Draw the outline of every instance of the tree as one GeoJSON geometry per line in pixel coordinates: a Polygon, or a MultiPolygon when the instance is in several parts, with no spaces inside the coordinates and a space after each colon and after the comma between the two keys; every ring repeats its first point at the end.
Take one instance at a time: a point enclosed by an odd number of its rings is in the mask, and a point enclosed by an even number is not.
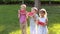
{"type": "Polygon", "coordinates": [[[22,4],[24,4],[24,0],[22,0],[22,4]]]}
{"type": "Polygon", "coordinates": [[[49,5],[51,5],[51,0],[49,0],[49,5]]]}
{"type": "Polygon", "coordinates": [[[12,1],[10,0],[4,0],[2,1],[6,4],[12,1]]]}
{"type": "Polygon", "coordinates": [[[35,1],[35,5],[33,5],[39,9],[41,8],[41,5],[40,0],[35,0],[34,3],[35,1]]]}
{"type": "Polygon", "coordinates": [[[0,2],[2,1],[4,0],[0,0],[0,2]]]}

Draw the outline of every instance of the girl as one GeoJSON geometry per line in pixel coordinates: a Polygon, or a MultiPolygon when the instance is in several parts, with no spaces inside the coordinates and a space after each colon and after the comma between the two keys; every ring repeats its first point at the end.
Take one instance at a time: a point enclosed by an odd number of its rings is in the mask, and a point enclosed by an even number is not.
{"type": "Polygon", "coordinates": [[[26,18],[27,20],[26,15],[26,6],[27,5],[23,4],[22,3],[21,8],[22,9],[18,10],[18,17],[20,22],[20,26],[22,31],[22,34],[27,34],[26,31],[27,24],[26,20],[27,22],[26,18]]]}
{"type": "Polygon", "coordinates": [[[36,34],[36,25],[35,21],[36,21],[38,17],[37,13],[38,9],[35,7],[34,6],[31,10],[31,11],[28,15],[30,18],[30,34],[36,34]]]}
{"type": "Polygon", "coordinates": [[[40,15],[38,22],[38,34],[48,34],[47,31],[48,30],[47,27],[48,20],[47,17],[47,13],[45,9],[41,9],[40,11],[39,9],[39,17],[40,15]]]}

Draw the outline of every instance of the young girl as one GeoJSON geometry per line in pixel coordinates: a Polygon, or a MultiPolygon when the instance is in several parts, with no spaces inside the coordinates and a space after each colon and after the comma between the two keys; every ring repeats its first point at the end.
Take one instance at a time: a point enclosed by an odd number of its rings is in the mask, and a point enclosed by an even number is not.
{"type": "Polygon", "coordinates": [[[36,21],[38,17],[37,13],[38,9],[35,7],[34,6],[31,10],[30,14],[28,15],[30,18],[30,34],[36,34],[36,25],[35,21],[36,21]]]}
{"type": "Polygon", "coordinates": [[[41,9],[39,12],[39,17],[40,15],[38,22],[38,34],[48,34],[48,33],[47,30],[48,32],[47,25],[48,22],[47,13],[45,9],[41,9]]]}
{"type": "Polygon", "coordinates": [[[27,34],[26,31],[27,24],[26,20],[27,22],[26,18],[27,20],[26,15],[26,6],[27,5],[23,4],[22,3],[21,8],[22,9],[18,10],[18,17],[20,22],[20,26],[22,31],[22,34],[27,34]]]}

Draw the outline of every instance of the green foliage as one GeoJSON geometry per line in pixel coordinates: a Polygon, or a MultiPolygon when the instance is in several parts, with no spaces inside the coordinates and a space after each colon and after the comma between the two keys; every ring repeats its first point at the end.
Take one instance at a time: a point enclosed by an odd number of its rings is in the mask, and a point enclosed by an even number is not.
{"type": "MultiPolygon", "coordinates": [[[[39,0],[42,1],[60,1],[60,0],[39,0]]],[[[35,1],[33,0],[26,0],[29,1],[35,1]]]]}
{"type": "MultiPolygon", "coordinates": [[[[5,3],[9,2],[13,2],[12,1],[14,2],[17,1],[23,1],[21,0],[0,0],[0,2],[7,2],[5,3]]],[[[39,0],[42,1],[60,1],[60,0],[39,0]]],[[[24,0],[27,1],[35,1],[33,0],[24,0]]]]}
{"type": "Polygon", "coordinates": [[[11,0],[4,0],[2,1],[6,3],[11,2],[11,0]]]}
{"type": "Polygon", "coordinates": [[[3,0],[0,0],[1,3],[3,0]]]}

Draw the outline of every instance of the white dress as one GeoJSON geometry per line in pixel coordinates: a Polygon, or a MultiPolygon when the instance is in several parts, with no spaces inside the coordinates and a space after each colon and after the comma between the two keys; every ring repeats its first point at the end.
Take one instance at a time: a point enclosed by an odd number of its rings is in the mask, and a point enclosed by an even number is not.
{"type": "MultiPolygon", "coordinates": [[[[32,16],[30,19],[30,34],[36,34],[36,24],[32,16]]],[[[35,15],[36,19],[38,19],[38,15],[37,14],[35,15]]]]}
{"type": "MultiPolygon", "coordinates": [[[[47,26],[44,26],[38,25],[38,34],[48,34],[48,31],[47,26]]],[[[46,22],[46,18],[39,18],[39,22],[40,21],[45,23],[46,22]]]]}

